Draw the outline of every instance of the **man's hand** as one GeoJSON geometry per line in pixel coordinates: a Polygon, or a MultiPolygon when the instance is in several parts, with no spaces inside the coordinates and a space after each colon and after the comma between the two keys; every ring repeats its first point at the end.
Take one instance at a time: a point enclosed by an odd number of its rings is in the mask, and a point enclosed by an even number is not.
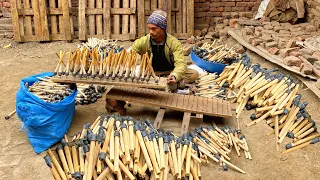
{"type": "Polygon", "coordinates": [[[176,79],[174,75],[169,75],[169,77],[167,79],[167,83],[168,85],[172,85],[177,83],[176,79]]]}

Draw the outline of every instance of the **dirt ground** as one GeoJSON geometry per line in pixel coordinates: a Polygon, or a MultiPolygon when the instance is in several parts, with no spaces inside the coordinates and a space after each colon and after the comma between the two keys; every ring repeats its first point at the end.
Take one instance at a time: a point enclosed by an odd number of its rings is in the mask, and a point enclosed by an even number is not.
{"type": "MultiPolygon", "coordinates": [[[[29,143],[27,137],[26,132],[20,131],[21,122],[15,114],[9,121],[4,120],[4,117],[15,108],[15,95],[19,87],[19,80],[24,77],[46,71],[53,71],[57,62],[56,54],[60,49],[67,50],[76,48],[75,43],[60,42],[44,43],[26,43],[20,44],[14,43],[11,48],[3,49],[2,46],[8,44],[9,41],[0,41],[0,106],[1,110],[0,131],[0,179],[53,179],[50,171],[43,159],[44,153],[36,154],[29,143]]],[[[212,161],[208,164],[202,165],[201,171],[203,180],[218,179],[319,179],[320,171],[320,143],[308,146],[307,148],[287,154],[283,154],[276,151],[275,136],[265,136],[272,129],[263,122],[251,127],[244,127],[250,121],[249,117],[252,112],[245,111],[240,119],[241,132],[246,136],[253,160],[246,160],[243,153],[239,158],[234,152],[231,156],[231,162],[242,169],[246,171],[246,174],[241,174],[231,169],[227,171],[222,171],[217,164],[212,161]]],[[[78,132],[86,123],[92,122],[102,113],[106,113],[104,106],[104,97],[94,104],[83,106],[76,106],[76,110],[71,127],[68,134],[71,135],[78,132]]],[[[307,109],[319,127],[320,116],[317,112],[320,104],[319,99],[309,90],[303,87],[299,91],[303,96],[303,100],[309,102],[307,109]]],[[[170,129],[179,134],[183,115],[181,112],[167,111],[161,127],[166,130],[170,129]]],[[[157,108],[134,105],[134,106],[128,109],[127,115],[137,118],[154,120],[157,113],[157,108]]],[[[204,124],[208,124],[213,121],[220,125],[228,125],[235,128],[235,119],[219,119],[212,117],[205,117],[204,124]]],[[[254,63],[260,63],[263,67],[272,68],[274,65],[264,60],[256,54],[248,52],[254,63]]],[[[198,127],[200,123],[195,121],[191,123],[190,128],[198,127]]],[[[287,137],[281,147],[283,151],[286,143],[291,141],[287,137]]],[[[131,42],[124,42],[125,47],[131,46],[131,42]]],[[[234,44],[234,40],[229,39],[227,44],[234,44]]]]}

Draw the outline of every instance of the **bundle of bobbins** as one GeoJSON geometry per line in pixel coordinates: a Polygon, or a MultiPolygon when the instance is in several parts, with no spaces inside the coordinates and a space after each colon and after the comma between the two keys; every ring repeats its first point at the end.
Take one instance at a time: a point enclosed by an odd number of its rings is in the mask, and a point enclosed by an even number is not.
{"type": "Polygon", "coordinates": [[[156,76],[152,66],[152,53],[149,57],[148,53],[143,54],[142,56],[131,49],[129,53],[121,47],[117,48],[105,48],[101,53],[101,47],[95,47],[91,49],[85,48],[78,49],[72,52],[71,49],[68,54],[67,63],[64,63],[66,52],[61,50],[57,55],[59,59],[58,64],[54,70],[55,76],[67,76],[71,75],[75,77],[85,78],[99,78],[102,80],[113,80],[117,79],[122,81],[141,82],[148,82],[152,79],[154,82],[158,83],[160,79],[156,76]],[[136,68],[139,67],[138,71],[136,76],[136,68]],[[137,66],[139,61],[141,67],[137,66]]]}
{"type": "Polygon", "coordinates": [[[52,81],[51,82],[51,77],[44,77],[46,78],[36,77],[40,80],[36,82],[29,86],[30,85],[26,83],[25,85],[30,93],[47,102],[54,103],[60,102],[61,101],[66,97],[70,95],[74,91],[75,85],[73,84],[66,84],[56,83],[52,81]]]}
{"type": "Polygon", "coordinates": [[[207,61],[219,63],[230,64],[237,59],[241,58],[241,54],[237,53],[234,49],[233,47],[229,48],[228,49],[227,45],[218,45],[215,40],[214,42],[210,44],[206,42],[201,47],[197,46],[194,46],[192,50],[194,53],[195,54],[200,58],[207,61]]]}
{"type": "Polygon", "coordinates": [[[251,65],[250,60],[244,55],[240,61],[227,66],[221,74],[213,81],[220,86],[227,87],[232,90],[237,91],[236,96],[232,101],[237,103],[236,113],[236,117],[238,124],[238,130],[240,125],[238,119],[244,109],[250,110],[254,108],[255,112],[249,117],[252,121],[245,126],[251,126],[260,122],[265,121],[273,130],[267,135],[275,134],[276,148],[279,151],[279,146],[283,141],[286,136],[293,139],[293,143],[286,145],[286,149],[282,153],[288,153],[315,143],[319,142],[319,134],[314,122],[306,111],[307,102],[301,102],[302,95],[298,94],[299,85],[295,79],[278,71],[277,67],[269,70],[261,68],[259,64],[251,65]]]}
{"type": "Polygon", "coordinates": [[[56,154],[53,150],[48,149],[47,154],[44,158],[52,173],[55,179],[84,179],[88,180],[95,179],[99,180],[106,179],[168,179],[169,173],[176,179],[181,179],[185,178],[194,179],[199,179],[201,176],[201,164],[209,163],[208,158],[214,161],[225,170],[231,168],[241,173],[246,173],[231,163],[229,155],[233,146],[239,157],[242,150],[247,158],[251,160],[251,156],[245,136],[239,137],[238,132],[234,131],[229,128],[219,128],[215,126],[197,128],[194,132],[187,133],[177,137],[171,130],[166,132],[155,128],[149,120],[143,121],[135,121],[130,117],[116,116],[112,115],[110,116],[100,116],[95,120],[93,124],[86,124],[82,130],[77,134],[73,136],[71,142],[66,135],[56,149],[56,154]]]}
{"type": "Polygon", "coordinates": [[[76,104],[85,105],[93,103],[95,103],[97,100],[98,99],[102,97],[102,93],[104,93],[106,89],[105,86],[93,85],[92,83],[91,85],[87,84],[77,84],[77,88],[78,92],[76,99],[76,104]]]}
{"type": "MultiPolygon", "coordinates": [[[[196,80],[195,85],[196,88],[195,88],[190,91],[194,91],[194,95],[203,97],[214,98],[224,99],[229,100],[227,99],[232,99],[236,96],[235,92],[228,88],[227,84],[219,84],[214,80],[219,76],[215,73],[202,73],[204,74],[200,74],[198,79],[196,80]]],[[[228,68],[229,66],[225,67],[228,68]]]]}

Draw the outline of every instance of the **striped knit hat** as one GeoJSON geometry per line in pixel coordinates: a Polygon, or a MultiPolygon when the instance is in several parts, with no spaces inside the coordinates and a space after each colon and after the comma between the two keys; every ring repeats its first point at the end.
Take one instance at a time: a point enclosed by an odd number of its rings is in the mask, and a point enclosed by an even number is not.
{"type": "Polygon", "coordinates": [[[160,10],[156,10],[149,16],[147,24],[153,24],[159,27],[164,30],[166,30],[167,26],[167,13],[164,11],[160,10]]]}

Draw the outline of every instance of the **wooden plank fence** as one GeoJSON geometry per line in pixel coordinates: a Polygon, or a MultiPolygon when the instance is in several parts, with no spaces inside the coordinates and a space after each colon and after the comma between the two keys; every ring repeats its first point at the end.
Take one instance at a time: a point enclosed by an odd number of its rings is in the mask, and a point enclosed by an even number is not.
{"type": "Polygon", "coordinates": [[[136,0],[122,0],[122,4],[120,4],[120,0],[79,0],[79,40],[85,40],[91,37],[102,38],[107,39],[130,40],[134,40],[136,37],[136,11],[136,0]]]}
{"type": "Polygon", "coordinates": [[[74,32],[73,29],[73,22],[70,14],[71,0],[11,0],[11,6],[12,20],[14,36],[14,40],[18,42],[37,41],[65,40],[72,40],[74,32]]]}
{"type": "Polygon", "coordinates": [[[14,40],[19,42],[36,41],[71,40],[74,38],[74,26],[78,27],[79,39],[84,41],[91,37],[122,40],[134,40],[149,33],[146,24],[148,18],[153,11],[157,9],[161,9],[167,12],[167,32],[175,36],[180,39],[184,39],[190,37],[194,32],[194,0],[79,0],[77,11],[78,21],[78,25],[75,25],[72,19],[71,9],[77,9],[71,5],[71,0],[11,0],[11,8],[14,36],[14,40]]]}

